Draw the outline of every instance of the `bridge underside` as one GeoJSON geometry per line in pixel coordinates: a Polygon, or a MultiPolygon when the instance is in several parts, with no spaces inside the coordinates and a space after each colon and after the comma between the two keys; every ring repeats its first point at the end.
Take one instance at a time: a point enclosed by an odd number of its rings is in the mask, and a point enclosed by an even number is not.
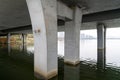
{"type": "Polygon", "coordinates": [[[13,1],[7,0],[0,0],[0,35],[4,35],[7,34],[8,42],[9,45],[10,43],[10,37],[11,33],[22,33],[23,39],[23,44],[25,40],[25,37],[23,33],[33,33],[34,37],[34,69],[35,75],[41,75],[45,77],[46,79],[51,78],[58,74],[57,59],[57,32],[60,31],[65,31],[65,57],[64,62],[70,64],[75,65],[79,63],[79,48],[80,30],[97,29],[98,46],[98,64],[102,65],[101,68],[105,68],[105,51],[106,47],[105,46],[105,42],[106,28],[120,27],[120,0],[68,0],[18,0],[11,0],[13,1]]]}
{"type": "MultiPolygon", "coordinates": [[[[120,1],[118,0],[90,0],[92,1],[86,0],[72,0],[68,1],[62,0],[58,0],[58,4],[57,2],[58,8],[58,27],[58,31],[63,31],[64,22],[67,21],[72,20],[73,11],[71,10],[75,7],[73,6],[79,6],[77,7],[83,8],[83,12],[82,25],[81,30],[92,29],[96,29],[96,24],[99,22],[104,22],[105,24],[108,28],[115,27],[119,27],[120,23],[120,1]]],[[[0,31],[1,35],[5,30],[6,33],[8,29],[8,32],[15,32],[15,34],[17,30],[17,33],[19,29],[20,30],[19,33],[24,32],[28,33],[32,33],[31,21],[30,18],[26,2],[25,0],[11,0],[13,1],[5,0],[1,0],[0,3],[0,31]],[[23,31],[23,27],[24,25],[24,29],[23,31]],[[28,27],[29,25],[29,29],[28,27]],[[20,28],[21,26],[21,30],[20,28]],[[26,30],[27,28],[27,32],[26,30]],[[18,30],[17,29],[18,27],[18,30]]]]}

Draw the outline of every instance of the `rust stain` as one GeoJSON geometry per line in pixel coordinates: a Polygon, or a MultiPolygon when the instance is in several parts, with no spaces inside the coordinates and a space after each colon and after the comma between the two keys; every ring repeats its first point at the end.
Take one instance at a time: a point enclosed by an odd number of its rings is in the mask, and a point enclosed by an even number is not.
{"type": "Polygon", "coordinates": [[[42,32],[40,31],[42,30],[38,29],[38,33],[42,32]]]}

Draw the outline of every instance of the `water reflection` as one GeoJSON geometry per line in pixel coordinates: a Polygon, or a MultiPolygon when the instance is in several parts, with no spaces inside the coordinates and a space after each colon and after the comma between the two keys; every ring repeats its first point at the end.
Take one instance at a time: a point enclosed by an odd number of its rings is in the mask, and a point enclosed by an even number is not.
{"type": "Polygon", "coordinates": [[[97,68],[100,70],[105,70],[106,64],[106,60],[105,59],[106,57],[105,56],[104,49],[98,49],[98,51],[97,56],[98,54],[97,59],[97,68]]]}
{"type": "Polygon", "coordinates": [[[8,51],[9,57],[10,55],[11,49],[11,45],[9,43],[8,45],[7,43],[8,51]]]}
{"type": "Polygon", "coordinates": [[[64,67],[64,80],[80,80],[80,65],[72,66],[65,64],[64,67]]]}
{"type": "Polygon", "coordinates": [[[20,46],[19,48],[18,45],[16,47],[11,44],[0,44],[0,80],[34,80],[34,76],[33,73],[34,75],[33,62],[33,54],[29,54],[25,52],[20,50],[20,46]]]}
{"type": "Polygon", "coordinates": [[[117,69],[110,67],[105,67],[107,68],[102,70],[100,67],[100,69],[96,67],[99,67],[95,64],[94,63],[94,62],[81,61],[79,65],[75,66],[71,66],[71,65],[64,64],[64,59],[60,58],[58,60],[59,62],[58,75],[59,76],[49,80],[120,80],[120,70],[118,69],[117,69]]]}
{"type": "MultiPolygon", "coordinates": [[[[33,66],[34,68],[33,61],[33,53],[34,49],[32,44],[30,45],[24,44],[26,45],[20,44],[11,44],[10,43],[9,48],[7,44],[1,44],[0,47],[0,80],[44,80],[43,78],[39,79],[34,78],[34,71],[33,66]],[[8,53],[10,52],[10,54],[8,53]],[[9,50],[10,48],[10,51],[9,50]]],[[[59,58],[58,61],[58,76],[55,77],[49,80],[120,80],[120,67],[116,66],[107,66],[109,65],[104,66],[101,59],[99,62],[96,62],[96,60],[85,60],[87,59],[81,60],[80,64],[76,66],[72,66],[64,64],[64,60],[63,58],[59,58]],[[96,64],[99,63],[99,65],[96,64]]],[[[95,54],[94,57],[92,57],[88,56],[92,54],[92,52],[90,53],[89,49],[87,54],[87,52],[85,52],[85,57],[83,56],[84,58],[89,57],[90,59],[95,57],[95,54]]],[[[90,50],[91,47],[88,46],[90,50]]],[[[87,42],[86,40],[85,44],[87,42]]],[[[83,47],[85,47],[84,45],[83,47]]],[[[112,60],[111,58],[110,60],[112,60]]]]}

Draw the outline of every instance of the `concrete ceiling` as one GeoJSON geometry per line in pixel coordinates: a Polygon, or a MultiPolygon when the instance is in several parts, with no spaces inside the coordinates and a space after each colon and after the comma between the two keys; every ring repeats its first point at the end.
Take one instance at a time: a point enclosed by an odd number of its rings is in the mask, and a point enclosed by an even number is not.
{"type": "Polygon", "coordinates": [[[77,5],[81,7],[86,7],[84,11],[84,14],[96,13],[97,12],[110,10],[120,8],[120,0],[59,0],[62,1],[67,4],[67,5],[71,7],[72,6],[77,5]]]}
{"type": "Polygon", "coordinates": [[[30,20],[30,19],[27,7],[26,2],[25,0],[0,0],[0,30],[3,29],[10,28],[8,27],[12,28],[10,27],[22,26],[27,25],[31,23],[30,20]]]}
{"type": "MultiPolygon", "coordinates": [[[[30,25],[31,23],[28,10],[27,7],[26,1],[24,0],[0,0],[0,30],[11,28],[16,27],[27,25],[30,25]]],[[[78,5],[80,7],[86,7],[85,11],[84,9],[84,14],[88,14],[104,11],[111,10],[120,8],[120,0],[60,0],[62,1],[66,4],[71,7],[75,5],[78,5]]],[[[108,23],[110,24],[114,23],[114,24],[120,21],[119,19],[115,20],[112,20],[108,23]]],[[[96,24],[95,22],[93,23],[84,23],[87,25],[83,25],[83,27],[92,26],[92,24],[96,24]]],[[[106,22],[107,24],[107,21],[106,22]]]]}
{"type": "Polygon", "coordinates": [[[120,19],[113,19],[111,20],[107,20],[99,22],[91,22],[83,23],[81,29],[81,30],[92,29],[96,29],[96,25],[99,23],[104,23],[104,25],[108,28],[115,28],[120,27],[120,19]]]}

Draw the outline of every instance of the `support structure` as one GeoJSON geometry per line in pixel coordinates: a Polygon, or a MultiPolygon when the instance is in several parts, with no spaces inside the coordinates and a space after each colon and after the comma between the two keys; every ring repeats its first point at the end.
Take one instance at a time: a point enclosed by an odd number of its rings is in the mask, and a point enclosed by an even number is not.
{"type": "Polygon", "coordinates": [[[97,65],[99,69],[105,69],[106,61],[106,49],[105,51],[106,47],[105,49],[106,43],[106,29],[104,24],[98,24],[97,27],[97,46],[98,50],[97,59],[97,65]]]}
{"type": "Polygon", "coordinates": [[[7,41],[8,53],[10,57],[11,48],[10,44],[10,40],[11,34],[9,32],[7,35],[7,41]]]}
{"type": "Polygon", "coordinates": [[[74,65],[78,64],[80,60],[79,59],[79,48],[80,44],[79,46],[80,40],[80,31],[82,16],[82,10],[80,8],[76,7],[75,6],[74,13],[73,21],[67,22],[65,24],[65,61],[64,59],[65,63],[66,63],[74,65]]]}
{"type": "Polygon", "coordinates": [[[22,34],[22,51],[26,51],[26,40],[27,34],[22,34]]]}
{"type": "Polygon", "coordinates": [[[33,31],[34,37],[34,45],[35,49],[34,56],[34,68],[35,76],[39,77],[39,75],[41,75],[47,79],[51,78],[57,75],[57,67],[58,69],[57,64],[57,0],[26,0],[27,2],[28,7],[31,19],[33,31]]]}
{"type": "Polygon", "coordinates": [[[7,35],[7,43],[10,44],[10,40],[11,34],[9,32],[7,35]]]}
{"type": "Polygon", "coordinates": [[[22,34],[22,42],[23,44],[26,43],[26,34],[22,34]]]}

